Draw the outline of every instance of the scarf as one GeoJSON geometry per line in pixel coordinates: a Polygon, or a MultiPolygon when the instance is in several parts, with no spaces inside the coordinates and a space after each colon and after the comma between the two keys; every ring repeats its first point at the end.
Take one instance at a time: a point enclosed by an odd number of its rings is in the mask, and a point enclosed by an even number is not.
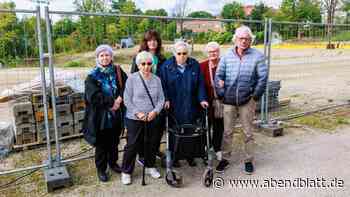
{"type": "MultiPolygon", "coordinates": [[[[108,96],[115,98],[117,89],[116,76],[115,69],[113,65],[114,64],[107,65],[109,66],[104,67],[97,63],[97,64],[93,70],[91,71],[89,75],[101,84],[102,91],[103,95],[108,96]]],[[[112,111],[108,111],[106,121],[104,122],[105,128],[112,128],[112,123],[114,114],[112,111]]]]}

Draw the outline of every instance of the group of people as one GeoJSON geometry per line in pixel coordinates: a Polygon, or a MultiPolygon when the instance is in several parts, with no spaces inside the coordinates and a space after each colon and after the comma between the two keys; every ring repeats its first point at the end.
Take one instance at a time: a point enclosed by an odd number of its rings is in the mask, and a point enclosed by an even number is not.
{"type": "MultiPolygon", "coordinates": [[[[200,63],[195,59],[191,57],[191,46],[183,41],[177,41],[173,47],[173,56],[167,60],[162,53],[162,41],[158,32],[154,30],[150,30],[145,33],[137,55],[133,59],[129,76],[122,70],[120,66],[113,63],[113,49],[107,45],[101,45],[96,48],[96,65],[90,72],[85,81],[85,95],[86,109],[83,129],[84,137],[88,142],[95,147],[95,163],[99,180],[105,182],[109,180],[107,168],[117,173],[121,173],[121,182],[126,185],[131,184],[136,160],[145,167],[145,174],[149,175],[154,178],[162,177],[155,166],[156,157],[163,157],[160,148],[160,143],[165,127],[165,113],[173,114],[176,124],[190,124],[195,122],[204,108],[208,110],[209,124],[213,131],[211,142],[214,148],[218,162],[216,171],[222,173],[229,165],[231,157],[233,134],[235,123],[238,117],[242,124],[244,136],[244,150],[245,154],[244,165],[244,172],[250,174],[254,172],[253,150],[254,140],[252,130],[256,103],[265,91],[267,80],[267,69],[264,55],[257,50],[250,47],[254,37],[250,29],[246,26],[237,27],[233,39],[233,47],[220,57],[220,45],[215,42],[209,42],[205,49],[208,59],[200,63]],[[117,165],[119,139],[123,132],[125,127],[127,131],[127,138],[121,166],[117,165]]],[[[195,158],[185,158],[190,166],[196,166],[195,158]]],[[[175,158],[173,167],[181,167],[179,160],[175,158]]]]}

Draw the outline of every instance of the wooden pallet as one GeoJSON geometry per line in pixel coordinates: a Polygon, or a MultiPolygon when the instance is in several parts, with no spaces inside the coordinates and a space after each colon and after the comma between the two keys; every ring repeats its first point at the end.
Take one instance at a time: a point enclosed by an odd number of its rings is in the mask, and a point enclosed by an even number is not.
{"type": "MultiPolygon", "coordinates": [[[[14,145],[13,148],[14,151],[21,151],[33,149],[45,146],[46,144],[46,142],[34,142],[32,143],[25,144],[19,145],[14,145]]],[[[69,136],[62,137],[61,136],[60,141],[64,141],[80,138],[84,135],[81,133],[77,134],[76,134],[69,136]]],[[[54,139],[53,140],[52,138],[51,143],[54,143],[54,139]]]]}

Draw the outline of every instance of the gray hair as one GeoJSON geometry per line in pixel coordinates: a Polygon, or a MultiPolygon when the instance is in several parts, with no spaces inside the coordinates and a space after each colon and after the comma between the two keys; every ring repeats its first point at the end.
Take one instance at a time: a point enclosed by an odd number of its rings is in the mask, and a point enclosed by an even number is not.
{"type": "Polygon", "coordinates": [[[152,61],[152,64],[154,64],[153,58],[153,54],[149,52],[145,51],[141,51],[143,52],[139,52],[136,57],[136,60],[135,61],[137,65],[139,65],[143,62],[149,59],[153,60],[152,61]]]}
{"type": "Polygon", "coordinates": [[[205,51],[207,54],[210,48],[211,48],[220,50],[220,46],[217,42],[213,41],[211,42],[210,42],[206,45],[205,50],[205,51]]]}
{"type": "Polygon", "coordinates": [[[177,49],[181,48],[185,48],[187,50],[188,54],[189,57],[191,53],[192,52],[191,47],[188,43],[183,41],[184,40],[179,40],[178,42],[177,40],[173,46],[173,55],[175,56],[177,52],[177,49]]]}
{"type": "Polygon", "coordinates": [[[247,33],[250,37],[252,41],[251,41],[253,44],[255,37],[252,32],[250,28],[247,26],[243,25],[239,27],[235,30],[235,34],[233,35],[232,42],[235,42],[236,37],[239,35],[244,34],[242,33],[247,33]]]}

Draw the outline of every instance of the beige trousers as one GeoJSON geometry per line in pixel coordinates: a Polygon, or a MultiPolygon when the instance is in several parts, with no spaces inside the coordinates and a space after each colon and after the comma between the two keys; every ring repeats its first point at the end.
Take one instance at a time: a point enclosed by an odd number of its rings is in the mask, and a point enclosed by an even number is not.
{"type": "Polygon", "coordinates": [[[233,144],[233,135],[236,123],[238,119],[242,125],[244,137],[243,151],[245,155],[244,162],[253,161],[253,151],[254,147],[253,128],[254,130],[253,123],[256,107],[256,103],[252,98],[248,103],[242,106],[224,105],[224,130],[222,148],[223,153],[223,157],[227,159],[231,155],[233,144]]]}

